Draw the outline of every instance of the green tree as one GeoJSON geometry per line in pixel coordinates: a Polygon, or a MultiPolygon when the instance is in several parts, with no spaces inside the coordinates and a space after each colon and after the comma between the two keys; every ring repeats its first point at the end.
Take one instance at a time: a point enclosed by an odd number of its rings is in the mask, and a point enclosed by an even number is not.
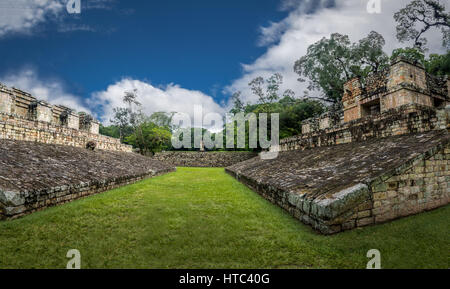
{"type": "Polygon", "coordinates": [[[332,34],[329,38],[324,38],[308,47],[307,54],[295,62],[294,71],[300,76],[299,81],[304,82],[308,81],[308,89],[311,91],[315,90],[320,92],[321,96],[315,98],[324,101],[334,103],[340,102],[343,94],[343,86],[349,80],[355,77],[359,77],[363,85],[365,77],[373,72],[377,72],[387,66],[389,59],[382,49],[385,44],[384,38],[373,30],[367,37],[362,39],[357,43],[352,44],[348,36],[337,33],[332,34]]]}
{"type": "Polygon", "coordinates": [[[172,133],[166,128],[157,126],[156,124],[148,120],[146,120],[140,124],[139,131],[143,134],[133,134],[127,137],[126,140],[127,142],[135,147],[139,148],[139,152],[144,155],[149,155],[147,154],[152,153],[158,152],[162,150],[171,148],[170,147],[172,133]]]}
{"type": "Polygon", "coordinates": [[[385,45],[385,40],[382,35],[374,31],[371,31],[368,36],[362,39],[357,43],[353,44],[351,51],[352,56],[353,60],[353,65],[351,69],[352,73],[357,76],[362,77],[366,77],[371,73],[376,73],[386,68],[389,62],[389,58],[387,54],[382,50],[385,45]]]}
{"type": "Polygon", "coordinates": [[[425,62],[425,56],[423,52],[417,48],[398,48],[400,49],[395,49],[392,53],[391,57],[391,61],[395,61],[396,59],[400,57],[409,61],[413,63],[417,63],[424,64],[425,62]]]}
{"type": "Polygon", "coordinates": [[[127,133],[126,132],[130,130],[130,115],[131,113],[128,108],[122,108],[118,107],[113,109],[113,116],[111,120],[109,121],[118,128],[119,132],[119,137],[121,141],[124,141],[125,135],[127,135],[127,133]]]}
{"type": "Polygon", "coordinates": [[[450,51],[449,51],[445,54],[441,55],[435,54],[431,54],[428,59],[425,63],[426,70],[431,74],[440,76],[449,75],[450,75],[450,51]]]}
{"type": "MultiPolygon", "coordinates": [[[[273,107],[272,104],[280,99],[279,89],[283,83],[283,78],[281,74],[276,73],[271,76],[265,80],[263,77],[258,77],[254,79],[248,84],[253,94],[258,97],[258,113],[268,113],[272,112],[270,108],[273,107]]],[[[295,96],[295,93],[291,90],[287,90],[282,94],[283,96],[288,95],[295,96]]]]}
{"type": "MultiPolygon", "coordinates": [[[[284,138],[296,135],[301,134],[302,121],[309,118],[317,116],[325,112],[325,107],[323,103],[317,100],[305,98],[303,99],[296,99],[293,91],[288,89],[283,94],[280,100],[268,103],[247,104],[237,112],[251,113],[255,113],[257,117],[259,113],[279,113],[280,117],[280,138],[284,138]]],[[[252,149],[249,148],[249,122],[246,120],[246,132],[245,136],[246,140],[246,148],[242,150],[255,150],[259,152],[260,148],[252,149]]],[[[237,123],[235,123],[234,130],[235,130],[234,135],[237,135],[237,123]]],[[[221,133],[226,137],[226,127],[221,133]]],[[[235,149],[237,146],[237,137],[234,140],[235,149]]],[[[270,136],[270,122],[269,124],[268,136],[270,136]]],[[[230,112],[235,113],[234,107],[230,112]]],[[[224,147],[226,147],[226,140],[224,140],[224,147]]],[[[258,89],[254,91],[265,91],[258,89]]]]}
{"type": "Polygon", "coordinates": [[[108,136],[115,138],[120,138],[120,131],[119,127],[118,127],[114,125],[108,126],[104,126],[101,124],[100,126],[99,133],[103,135],[108,136]]]}
{"type": "Polygon", "coordinates": [[[443,36],[443,46],[450,50],[450,13],[445,11],[445,6],[438,0],[414,0],[401,10],[394,14],[394,19],[398,24],[396,28],[397,32],[397,39],[402,42],[410,41],[414,41],[414,47],[424,51],[426,50],[427,39],[423,37],[424,33],[433,28],[441,29],[443,36]]]}
{"type": "Polygon", "coordinates": [[[450,75],[450,50],[445,54],[440,55],[438,54],[430,54],[429,58],[427,59],[422,51],[417,48],[400,48],[394,50],[392,54],[391,59],[393,61],[399,57],[401,57],[413,63],[419,63],[425,66],[426,71],[431,74],[439,76],[450,75]]]}
{"type": "Polygon", "coordinates": [[[282,105],[280,109],[280,138],[286,138],[291,136],[298,135],[302,133],[302,122],[307,119],[318,116],[325,112],[325,106],[320,102],[316,100],[311,100],[307,99],[301,100],[288,101],[288,99],[284,99],[279,101],[281,105],[282,105]],[[283,104],[283,100],[286,102],[283,104]]]}
{"type": "Polygon", "coordinates": [[[243,111],[245,107],[241,99],[241,94],[243,94],[239,91],[232,94],[234,95],[231,96],[231,100],[233,104],[233,106],[230,112],[234,114],[238,113],[243,111]]]}

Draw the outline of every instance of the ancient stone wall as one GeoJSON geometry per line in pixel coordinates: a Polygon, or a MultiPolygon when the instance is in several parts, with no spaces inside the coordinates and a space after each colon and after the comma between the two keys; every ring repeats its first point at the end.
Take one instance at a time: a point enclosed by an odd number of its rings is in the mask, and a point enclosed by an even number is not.
{"type": "Polygon", "coordinates": [[[0,139],[19,140],[71,146],[85,148],[87,143],[94,140],[97,149],[115,151],[132,152],[132,147],[121,143],[119,139],[109,137],[87,131],[79,130],[67,127],[59,126],[46,122],[35,120],[30,120],[16,116],[0,113],[0,139]]]}
{"type": "Polygon", "coordinates": [[[53,144],[65,145],[85,148],[87,143],[91,142],[95,142],[97,149],[116,151],[132,152],[132,146],[121,144],[120,140],[105,136],[99,135],[99,122],[89,115],[83,112],[77,113],[72,109],[59,105],[52,105],[44,101],[40,101],[28,93],[15,88],[8,88],[0,83],[0,139],[4,139],[21,140],[53,144]]]}
{"type": "Polygon", "coordinates": [[[334,225],[340,225],[335,229],[345,230],[376,224],[434,209],[447,205],[450,201],[450,145],[448,144],[434,148],[413,161],[407,162],[396,170],[392,175],[388,174],[381,177],[369,185],[369,198],[363,203],[346,214],[345,220],[341,218],[337,218],[334,225]]]}
{"type": "Polygon", "coordinates": [[[173,165],[179,167],[225,167],[230,166],[235,164],[252,158],[257,156],[257,153],[249,152],[191,152],[175,151],[173,152],[166,152],[156,153],[153,158],[162,162],[173,165]]]}
{"type": "Polygon", "coordinates": [[[54,125],[89,131],[94,134],[99,134],[99,122],[91,116],[83,112],[77,113],[72,109],[59,105],[52,105],[44,101],[36,99],[35,97],[28,93],[13,87],[14,88],[9,88],[0,83],[0,113],[7,114],[12,116],[32,120],[36,120],[50,123],[54,125]]]}
{"type": "Polygon", "coordinates": [[[403,59],[398,59],[392,63],[390,67],[367,77],[364,82],[357,78],[348,81],[344,86],[344,94],[342,99],[344,112],[344,122],[349,122],[370,115],[379,114],[392,109],[397,108],[403,105],[414,104],[431,107],[444,107],[450,103],[448,86],[449,78],[445,77],[434,76],[427,73],[422,65],[415,63],[411,63],[403,59]]]}
{"type": "Polygon", "coordinates": [[[450,203],[450,145],[448,145],[430,151],[421,158],[417,159],[414,163],[405,165],[392,176],[383,181],[374,183],[371,188],[373,195],[373,201],[370,212],[368,210],[364,213],[368,219],[363,220],[366,223],[378,223],[393,219],[418,213],[423,211],[437,208],[450,203]]]}
{"type": "Polygon", "coordinates": [[[436,130],[440,130],[450,128],[449,122],[450,118],[450,107],[438,109],[431,107],[411,104],[395,108],[375,116],[370,116],[352,121],[339,124],[325,129],[320,129],[317,125],[314,131],[310,125],[307,133],[281,140],[278,148],[273,148],[283,151],[312,148],[313,147],[327,146],[366,140],[371,138],[375,138],[436,130]]]}

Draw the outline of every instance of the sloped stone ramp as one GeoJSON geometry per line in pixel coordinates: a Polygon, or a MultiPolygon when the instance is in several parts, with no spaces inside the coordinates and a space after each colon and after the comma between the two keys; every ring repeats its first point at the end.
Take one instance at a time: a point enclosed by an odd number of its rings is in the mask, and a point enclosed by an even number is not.
{"type": "Polygon", "coordinates": [[[67,146],[54,145],[31,142],[10,140],[0,140],[0,219],[16,218],[48,207],[64,203],[86,196],[98,193],[147,178],[167,173],[175,170],[175,167],[160,162],[134,153],[103,151],[91,151],[86,149],[67,146]]]}
{"type": "Polygon", "coordinates": [[[230,174],[272,202],[287,210],[293,216],[324,234],[330,234],[354,228],[382,222],[432,209],[448,204],[450,188],[450,156],[449,135],[447,131],[431,131],[431,132],[399,136],[303,150],[280,152],[278,158],[271,160],[263,160],[258,157],[229,167],[225,170],[230,174]]]}

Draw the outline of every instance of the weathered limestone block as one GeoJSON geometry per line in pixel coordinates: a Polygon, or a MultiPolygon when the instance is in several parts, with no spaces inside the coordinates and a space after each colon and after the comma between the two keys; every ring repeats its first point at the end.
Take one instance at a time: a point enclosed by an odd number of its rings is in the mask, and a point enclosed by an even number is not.
{"type": "Polygon", "coordinates": [[[93,134],[98,134],[99,132],[99,122],[95,120],[92,116],[87,114],[83,112],[80,112],[79,115],[79,128],[82,130],[87,131],[93,134]]]}
{"type": "Polygon", "coordinates": [[[348,122],[356,119],[361,118],[361,108],[359,104],[360,99],[363,93],[361,85],[359,78],[355,78],[345,83],[344,88],[344,94],[342,100],[344,112],[344,122],[348,122]]]}
{"type": "Polygon", "coordinates": [[[99,122],[98,122],[94,120],[94,121],[91,122],[90,131],[89,129],[90,133],[95,134],[99,134],[99,129],[100,127],[99,122]]]}
{"type": "Polygon", "coordinates": [[[4,87],[0,86],[0,113],[10,114],[13,113],[13,108],[14,102],[13,95],[4,87]]]}
{"type": "Polygon", "coordinates": [[[387,83],[387,87],[388,91],[392,91],[398,89],[399,87],[404,88],[406,87],[420,91],[424,91],[428,90],[426,78],[426,73],[424,67],[419,63],[413,64],[404,59],[400,58],[393,62],[390,68],[390,75],[389,79],[387,83]]]}
{"type": "Polygon", "coordinates": [[[387,111],[387,110],[405,105],[412,104],[416,104],[424,106],[433,107],[433,99],[428,95],[418,92],[407,89],[400,89],[381,97],[380,104],[381,102],[381,112],[387,111]]]}
{"type": "Polygon", "coordinates": [[[306,134],[311,132],[311,127],[309,122],[303,122],[302,125],[302,134],[306,134]]]}
{"type": "Polygon", "coordinates": [[[331,127],[331,122],[330,118],[326,115],[321,117],[320,116],[319,123],[319,129],[322,130],[326,129],[330,127],[331,127]]]}
{"type": "Polygon", "coordinates": [[[69,112],[68,118],[67,127],[70,128],[74,129],[79,130],[79,117],[77,113],[71,112],[70,114],[69,112]]]}
{"type": "Polygon", "coordinates": [[[39,121],[51,123],[53,119],[53,117],[52,106],[46,102],[40,101],[37,103],[36,114],[36,120],[39,121]]]}
{"type": "Polygon", "coordinates": [[[259,154],[251,152],[237,152],[233,151],[217,152],[191,152],[175,151],[173,152],[166,152],[156,153],[153,158],[164,163],[165,163],[180,167],[226,167],[255,157],[259,154]]]}

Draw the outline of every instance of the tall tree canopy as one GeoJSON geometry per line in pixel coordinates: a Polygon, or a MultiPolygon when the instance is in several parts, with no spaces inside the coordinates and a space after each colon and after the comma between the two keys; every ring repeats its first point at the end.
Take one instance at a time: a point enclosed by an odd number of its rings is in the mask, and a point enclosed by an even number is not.
{"type": "Polygon", "coordinates": [[[442,76],[446,75],[450,75],[450,51],[447,51],[447,53],[442,55],[435,54],[431,54],[428,59],[425,63],[426,70],[430,73],[434,75],[442,76]]]}
{"type": "MultiPolygon", "coordinates": [[[[283,83],[283,78],[281,74],[276,73],[266,79],[262,77],[258,77],[254,79],[248,84],[250,88],[254,95],[258,97],[259,110],[258,112],[262,113],[266,112],[267,113],[274,112],[269,109],[273,106],[269,105],[278,101],[282,97],[289,96],[294,98],[295,94],[292,90],[289,89],[285,90],[280,96],[280,88],[283,83]]],[[[244,108],[240,99],[240,92],[236,93],[238,94],[233,95],[233,99],[235,111],[238,107],[244,108]]]]}
{"type": "Polygon", "coordinates": [[[319,91],[323,94],[319,99],[329,102],[336,103],[340,101],[343,94],[343,85],[352,78],[356,77],[360,77],[361,81],[371,72],[377,72],[387,66],[389,58],[382,49],[385,44],[383,36],[373,30],[367,37],[362,39],[357,43],[351,43],[348,36],[337,33],[332,34],[330,38],[324,38],[308,47],[307,54],[295,62],[294,71],[300,76],[299,81],[303,82],[309,81],[308,89],[319,91]]]}
{"type": "Polygon", "coordinates": [[[402,42],[410,41],[414,41],[414,46],[422,50],[426,50],[427,39],[423,37],[424,33],[433,28],[441,29],[443,36],[443,45],[448,49],[450,49],[450,13],[445,11],[445,5],[438,0],[414,0],[401,10],[394,14],[394,18],[398,24],[396,28],[397,32],[397,39],[402,42]]]}
{"type": "Polygon", "coordinates": [[[119,136],[122,141],[131,145],[135,148],[138,148],[140,153],[144,155],[162,150],[171,148],[170,142],[173,128],[172,121],[174,113],[156,112],[149,116],[143,112],[141,103],[138,100],[138,90],[124,92],[123,102],[126,108],[120,107],[114,109],[113,117],[111,121],[113,125],[108,127],[101,126],[100,131],[102,134],[114,137],[119,136]]]}

